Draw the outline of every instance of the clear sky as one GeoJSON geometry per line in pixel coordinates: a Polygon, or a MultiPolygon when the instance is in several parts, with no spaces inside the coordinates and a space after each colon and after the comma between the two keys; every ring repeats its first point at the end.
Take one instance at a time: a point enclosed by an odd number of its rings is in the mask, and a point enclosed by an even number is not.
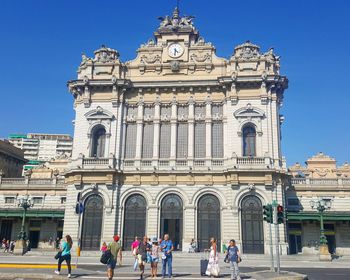
{"type": "MultiPolygon", "coordinates": [[[[180,8],[182,13],[196,16],[195,24],[204,38],[215,45],[219,56],[228,57],[232,54],[234,46],[248,40],[261,46],[263,52],[274,46],[276,53],[281,56],[281,73],[289,78],[289,88],[285,93],[283,112],[285,119],[283,126],[283,152],[289,164],[299,161],[303,162],[309,157],[320,151],[335,157],[339,164],[350,160],[350,84],[350,0],[326,0],[251,0],[247,1],[227,0],[180,0],[180,8]]],[[[171,14],[177,0],[154,0],[150,1],[132,0],[125,1],[117,0],[102,1],[74,0],[1,0],[0,11],[0,83],[0,137],[5,138],[11,133],[41,132],[46,133],[66,133],[73,134],[72,120],[74,119],[73,100],[66,87],[66,81],[76,78],[76,71],[81,59],[81,53],[85,52],[89,57],[102,43],[118,50],[123,61],[134,58],[138,47],[152,37],[159,23],[156,17],[171,14]]]]}

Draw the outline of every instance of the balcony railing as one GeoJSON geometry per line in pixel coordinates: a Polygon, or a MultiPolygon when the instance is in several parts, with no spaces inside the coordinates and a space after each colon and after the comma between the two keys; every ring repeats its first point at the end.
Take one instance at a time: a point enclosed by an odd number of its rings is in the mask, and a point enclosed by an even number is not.
{"type": "Polygon", "coordinates": [[[328,186],[335,187],[335,186],[339,187],[346,186],[350,187],[350,179],[348,178],[333,178],[335,179],[329,178],[292,178],[290,183],[294,186],[300,186],[302,185],[311,187],[324,186],[328,186]]]}
{"type": "Polygon", "coordinates": [[[55,178],[57,177],[51,178],[42,178],[44,179],[38,178],[23,177],[19,178],[4,178],[0,177],[0,188],[5,187],[27,187],[36,186],[41,188],[42,187],[46,187],[46,186],[51,188],[54,186],[64,187],[64,178],[55,178]]]}

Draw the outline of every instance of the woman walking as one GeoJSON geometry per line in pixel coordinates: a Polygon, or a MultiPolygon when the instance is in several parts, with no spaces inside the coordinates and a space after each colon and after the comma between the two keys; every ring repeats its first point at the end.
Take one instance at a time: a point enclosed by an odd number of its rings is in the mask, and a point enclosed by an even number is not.
{"type": "Polygon", "coordinates": [[[72,239],[70,235],[66,235],[64,240],[61,245],[60,249],[61,255],[58,260],[58,267],[55,273],[59,275],[61,270],[61,265],[63,261],[66,261],[68,269],[68,278],[71,278],[71,251],[70,253],[73,244],[72,239]]]}
{"type": "Polygon", "coordinates": [[[157,267],[159,260],[159,254],[160,248],[158,244],[158,241],[156,237],[155,236],[152,240],[151,258],[151,276],[152,278],[157,277],[157,267]]]}
{"type": "Polygon", "coordinates": [[[219,275],[220,271],[218,263],[217,243],[216,239],[212,237],[210,240],[211,245],[210,249],[209,260],[206,272],[206,275],[216,277],[220,276],[219,275]]]}
{"type": "Polygon", "coordinates": [[[238,263],[240,262],[239,250],[237,246],[236,245],[235,240],[231,239],[229,245],[227,249],[227,255],[226,257],[230,264],[231,274],[231,280],[241,280],[239,273],[238,263]]]}
{"type": "Polygon", "coordinates": [[[139,245],[137,252],[138,257],[138,261],[140,270],[140,280],[141,280],[145,279],[143,278],[145,267],[145,266],[147,259],[147,251],[148,253],[151,249],[151,246],[149,245],[147,236],[144,236],[143,240],[139,245]]]}

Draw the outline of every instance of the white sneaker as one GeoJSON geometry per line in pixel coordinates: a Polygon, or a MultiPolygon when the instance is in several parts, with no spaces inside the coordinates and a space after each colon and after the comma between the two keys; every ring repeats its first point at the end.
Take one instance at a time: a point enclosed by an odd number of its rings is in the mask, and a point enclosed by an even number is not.
{"type": "Polygon", "coordinates": [[[71,278],[71,274],[68,274],[67,278],[71,278]]]}
{"type": "Polygon", "coordinates": [[[55,270],[54,273],[58,275],[60,275],[60,271],[55,270]]]}

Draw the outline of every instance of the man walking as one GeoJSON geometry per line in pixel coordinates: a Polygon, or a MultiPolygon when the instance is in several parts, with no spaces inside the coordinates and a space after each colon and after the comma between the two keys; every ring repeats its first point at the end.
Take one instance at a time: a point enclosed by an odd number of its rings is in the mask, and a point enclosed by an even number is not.
{"type": "Polygon", "coordinates": [[[107,274],[108,280],[112,280],[114,275],[114,270],[116,266],[117,260],[118,255],[119,257],[120,264],[122,261],[122,252],[120,244],[118,243],[119,239],[120,239],[118,235],[115,235],[113,238],[113,242],[109,244],[108,249],[109,249],[111,253],[111,257],[107,264],[107,274]]]}
{"type": "Polygon", "coordinates": [[[160,246],[162,253],[162,278],[165,278],[166,272],[166,266],[168,266],[168,277],[171,278],[172,278],[172,252],[174,249],[173,243],[170,239],[169,241],[169,235],[165,233],[164,238],[160,246]]]}

